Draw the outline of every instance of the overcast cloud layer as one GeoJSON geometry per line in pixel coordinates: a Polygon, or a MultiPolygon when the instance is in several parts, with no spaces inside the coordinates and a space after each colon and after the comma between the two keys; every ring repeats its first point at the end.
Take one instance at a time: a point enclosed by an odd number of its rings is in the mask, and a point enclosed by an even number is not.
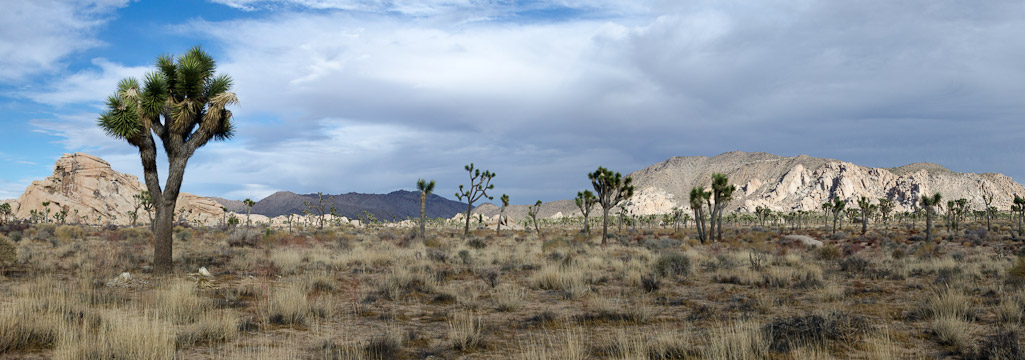
{"type": "MultiPolygon", "coordinates": [[[[215,6],[236,16],[221,21],[195,15],[165,23],[167,37],[199,38],[219,61],[219,71],[232,75],[241,105],[234,109],[238,130],[235,140],[209,145],[196,153],[187,170],[185,190],[205,195],[258,199],[280,189],[298,192],[383,192],[412,188],[418,177],[438,180],[438,193],[449,198],[467,177],[461,166],[471,162],[497,173],[495,195],[508,192],[515,203],[568,198],[589,185],[585,174],[601,164],[626,173],[674,156],[711,155],[736,150],[836,158],[869,166],[890,167],[921,161],[936,162],[957,171],[1002,172],[1021,181],[1025,108],[1025,42],[1025,3],[948,1],[749,1],[573,1],[533,2],[526,6],[494,1],[442,1],[216,0],[215,6]]],[[[25,41],[0,44],[0,79],[15,85],[6,87],[7,98],[56,109],[9,121],[30,122],[32,131],[47,135],[62,151],[87,151],[106,158],[117,169],[141,175],[137,151],[106,136],[94,126],[101,102],[122,76],[141,76],[151,64],[121,61],[117,52],[89,58],[77,69],[53,72],[79,48],[25,41]],[[22,57],[20,52],[41,46],[40,55],[22,57]]],[[[53,40],[93,48],[110,41],[94,30],[126,4],[73,4],[89,11],[71,11],[72,29],[25,29],[48,42],[55,31],[88,30],[53,40]]],[[[0,162],[36,162],[38,175],[0,173],[0,198],[17,196],[26,186],[25,179],[47,176],[59,151],[43,158],[0,157],[0,162]]],[[[0,147],[0,154],[19,154],[19,149],[0,147]]]]}

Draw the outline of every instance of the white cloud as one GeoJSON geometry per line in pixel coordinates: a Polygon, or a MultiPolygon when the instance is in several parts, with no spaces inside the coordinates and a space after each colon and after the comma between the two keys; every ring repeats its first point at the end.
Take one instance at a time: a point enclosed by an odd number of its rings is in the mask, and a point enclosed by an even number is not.
{"type": "Polygon", "coordinates": [[[114,63],[102,58],[92,59],[92,63],[96,68],[83,70],[73,74],[53,80],[46,91],[38,91],[22,92],[17,95],[33,100],[38,103],[56,106],[61,106],[71,104],[88,104],[100,109],[107,96],[113,92],[121,79],[133,77],[142,82],[144,74],[155,69],[151,67],[128,67],[114,63]]]}
{"type": "Polygon", "coordinates": [[[129,0],[73,0],[69,1],[51,0],[16,0],[4,3],[4,9],[0,13],[0,81],[18,80],[31,75],[51,71],[59,67],[59,63],[70,54],[98,46],[102,44],[95,36],[96,30],[108,21],[114,10],[127,4],[129,0]]]}

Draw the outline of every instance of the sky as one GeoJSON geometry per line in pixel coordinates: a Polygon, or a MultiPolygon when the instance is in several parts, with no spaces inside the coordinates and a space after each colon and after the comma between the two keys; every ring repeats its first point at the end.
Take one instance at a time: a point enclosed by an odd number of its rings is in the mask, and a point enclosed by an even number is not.
{"type": "Polygon", "coordinates": [[[916,162],[934,162],[960,172],[1001,172],[1021,182],[1025,175],[1020,159],[1025,158],[1025,2],[949,0],[782,1],[442,0],[196,0],[161,1],[91,0],[12,0],[0,14],[0,199],[17,198],[32,181],[51,175],[54,162],[64,153],[83,152],[101,156],[117,170],[142,177],[138,150],[103,133],[95,124],[105,99],[123,77],[144,77],[160,54],[180,54],[198,44],[218,61],[217,71],[232,76],[240,104],[231,108],[237,131],[232,140],[207,144],[189,161],[182,191],[208,196],[260,199],[274,192],[377,193],[414,189],[418,178],[437,180],[436,194],[454,199],[457,187],[470,181],[462,166],[471,163],[496,173],[492,195],[508,194],[515,205],[569,198],[591,186],[585,175],[601,165],[626,174],[675,156],[711,156],[735,150],[833,158],[873,167],[894,167],[916,162]]]}

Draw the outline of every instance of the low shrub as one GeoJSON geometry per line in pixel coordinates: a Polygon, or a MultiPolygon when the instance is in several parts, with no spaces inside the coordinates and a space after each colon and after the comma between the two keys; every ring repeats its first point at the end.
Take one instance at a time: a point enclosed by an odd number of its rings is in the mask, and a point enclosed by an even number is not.
{"type": "Polygon", "coordinates": [[[661,255],[653,265],[655,274],[666,277],[685,276],[690,273],[691,266],[690,259],[684,254],[674,252],[661,255]]]}

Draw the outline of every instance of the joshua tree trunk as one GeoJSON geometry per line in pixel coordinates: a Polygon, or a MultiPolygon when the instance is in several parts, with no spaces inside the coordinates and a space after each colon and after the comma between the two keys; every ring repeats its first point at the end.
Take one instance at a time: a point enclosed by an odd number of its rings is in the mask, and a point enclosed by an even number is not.
{"type": "Polygon", "coordinates": [[[425,210],[426,196],[426,192],[421,191],[420,198],[420,236],[422,241],[426,241],[425,232],[426,213],[425,210]]]}
{"type": "Polygon", "coordinates": [[[471,215],[472,207],[472,203],[468,204],[468,209],[466,213],[466,218],[464,230],[464,236],[469,234],[469,228],[471,215]]]}
{"type": "Polygon", "coordinates": [[[932,237],[932,217],[933,213],[931,209],[932,208],[927,208],[926,211],[926,240],[927,242],[931,241],[932,237]]]}
{"type": "Polygon", "coordinates": [[[864,211],[862,211],[862,234],[863,236],[866,234],[867,230],[867,213],[864,211]]]}
{"type": "Polygon", "coordinates": [[[606,245],[607,237],[608,217],[608,213],[609,209],[603,207],[603,221],[602,240],[601,245],[604,246],[606,245]]]}

